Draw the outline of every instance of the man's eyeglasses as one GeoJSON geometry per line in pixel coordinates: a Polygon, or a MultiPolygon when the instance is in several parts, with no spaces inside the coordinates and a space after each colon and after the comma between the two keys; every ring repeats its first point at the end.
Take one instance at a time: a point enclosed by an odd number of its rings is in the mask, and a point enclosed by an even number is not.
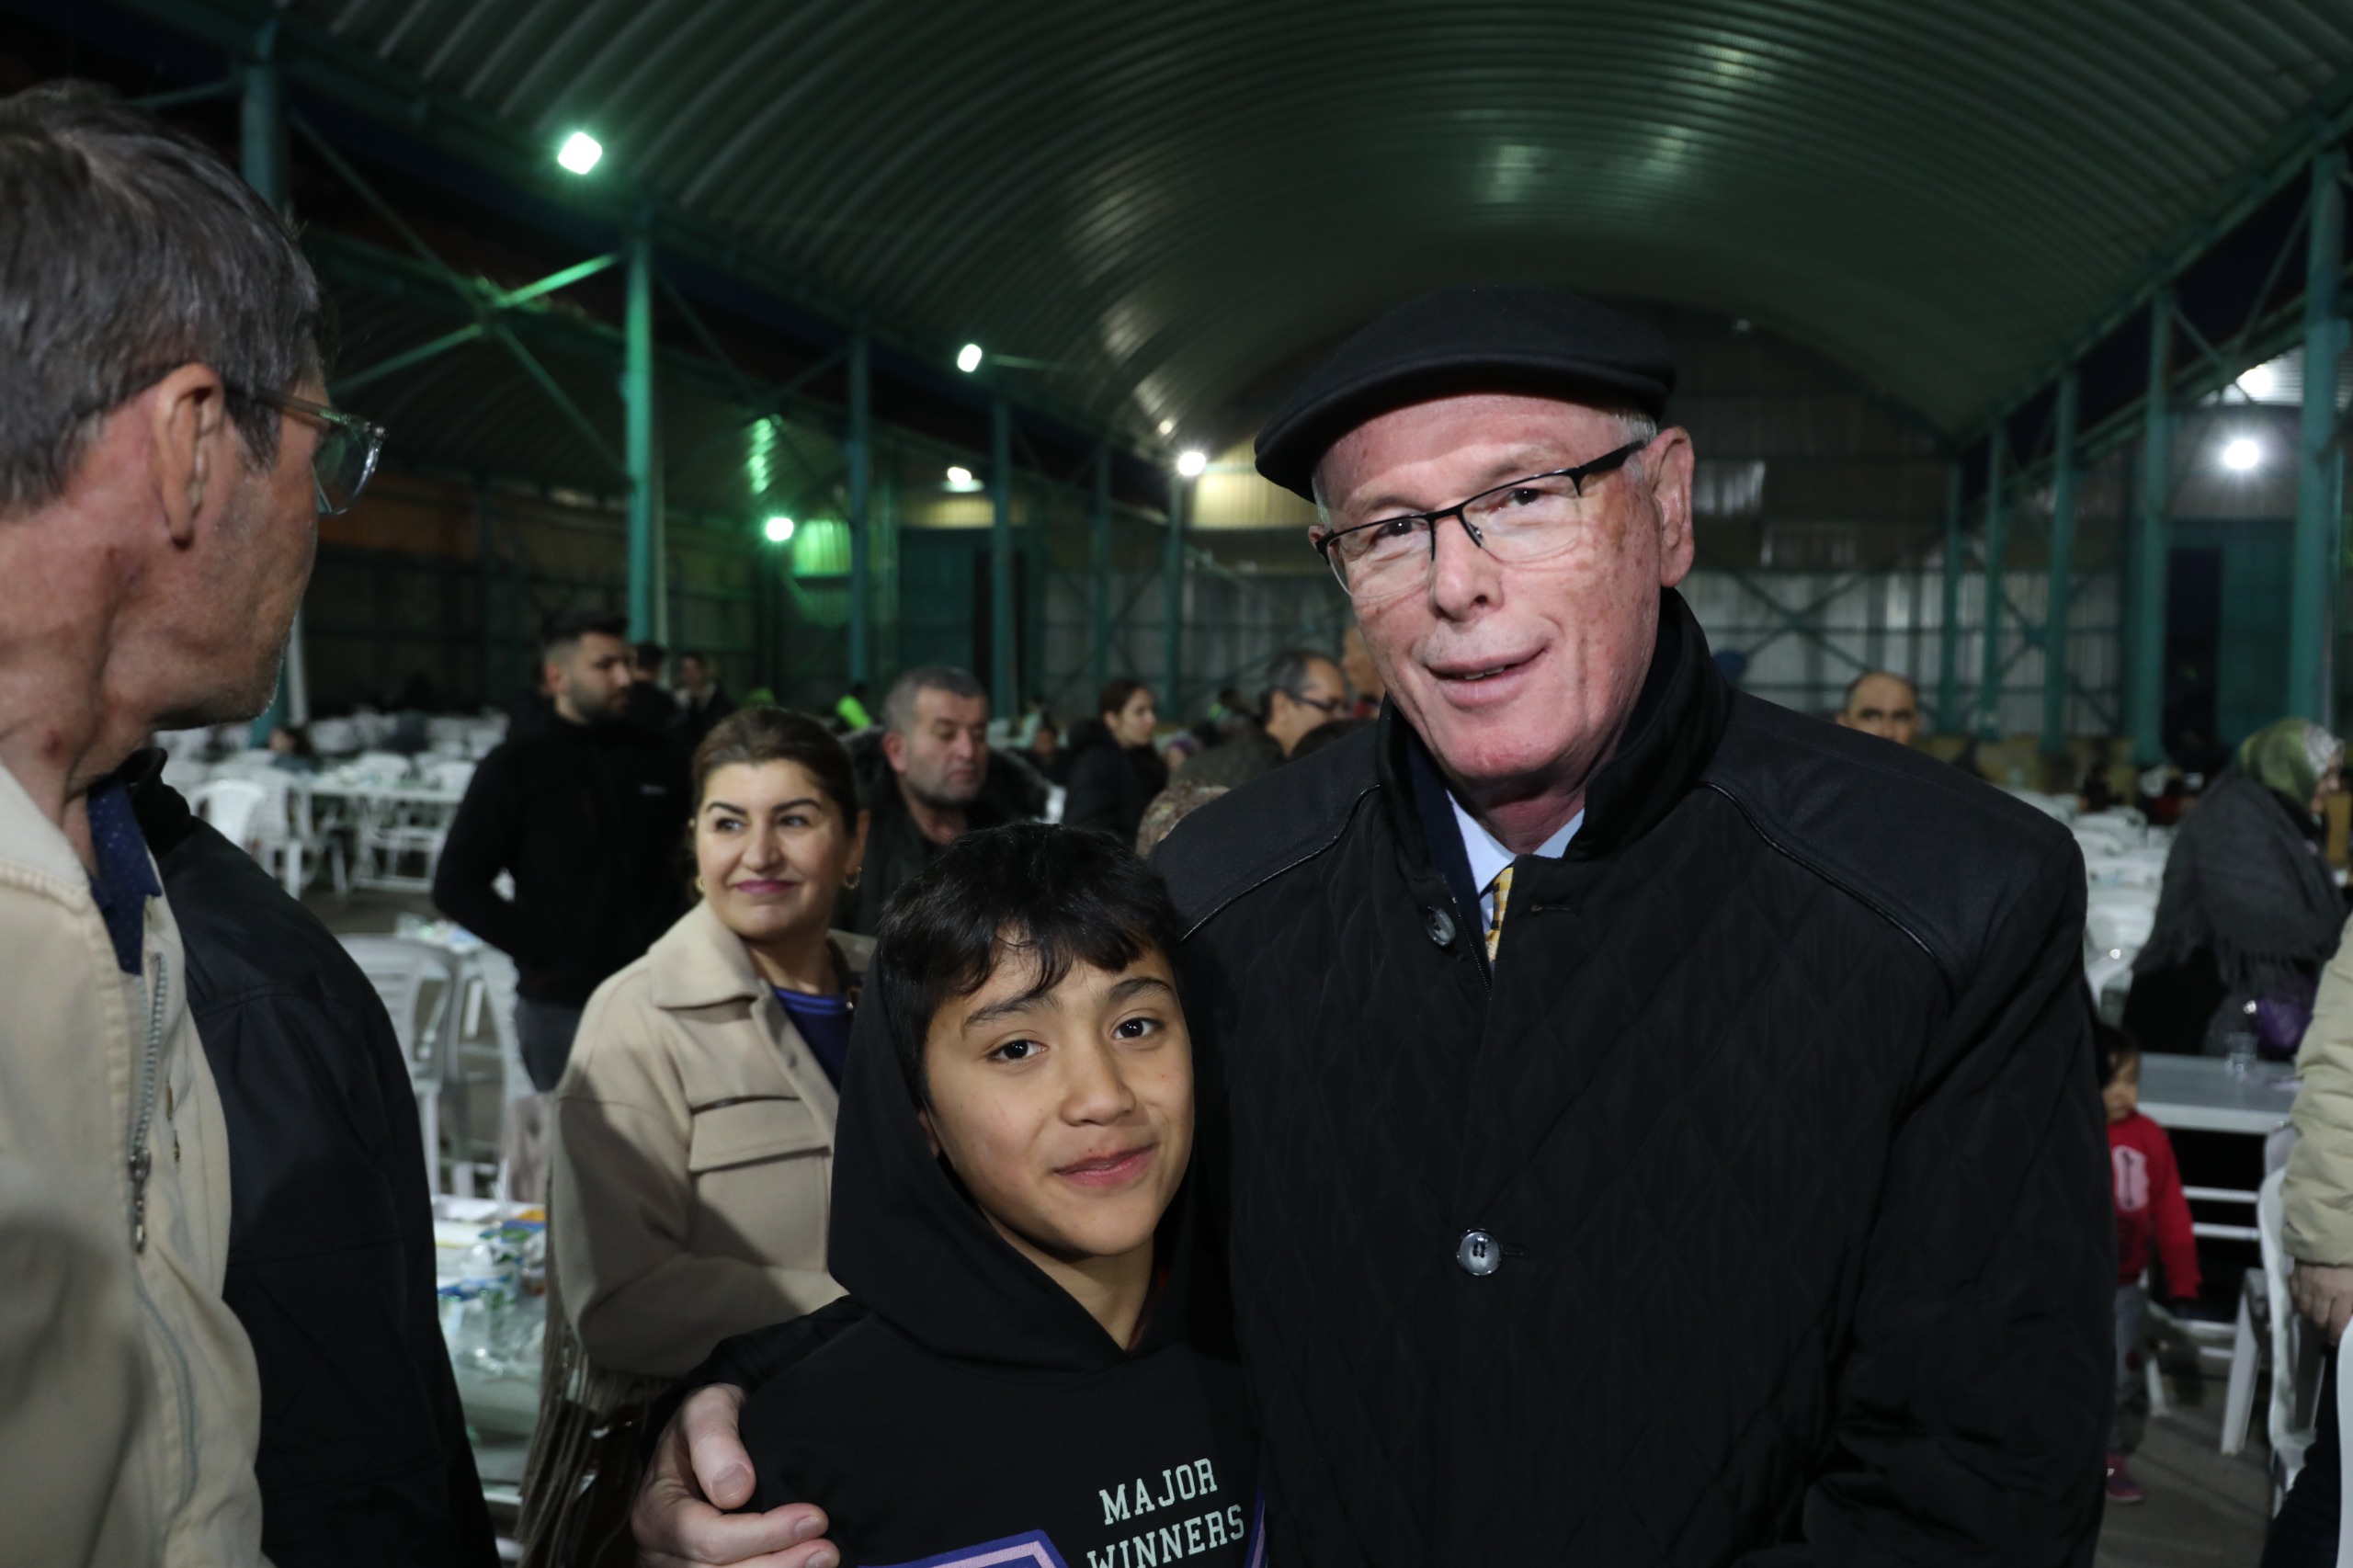
{"type": "Polygon", "coordinates": [[[1313,541],[1344,588],[1358,602],[1380,601],[1411,590],[1425,581],[1435,556],[1438,524],[1450,516],[1460,521],[1472,542],[1505,563],[1520,564],[1542,560],[1568,549],[1584,517],[1583,484],[1588,480],[1617,471],[1649,443],[1635,440],[1581,465],[1514,480],[1446,508],[1384,518],[1324,533],[1313,541]]]}
{"type": "Polygon", "coordinates": [[[358,416],[286,393],[236,389],[256,401],[318,421],[324,427],[311,459],[317,508],[321,515],[338,515],[347,510],[355,503],[371,477],[380,457],[386,429],[358,416]]]}
{"type": "Polygon", "coordinates": [[[1342,706],[1342,699],[1320,699],[1300,692],[1285,690],[1285,694],[1290,700],[1328,716],[1342,706]]]}

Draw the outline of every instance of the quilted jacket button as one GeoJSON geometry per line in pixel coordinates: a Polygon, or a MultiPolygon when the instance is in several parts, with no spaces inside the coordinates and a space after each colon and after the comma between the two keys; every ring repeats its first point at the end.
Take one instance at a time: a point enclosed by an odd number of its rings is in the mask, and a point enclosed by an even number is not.
{"type": "Polygon", "coordinates": [[[1455,937],[1455,926],[1451,917],[1442,909],[1431,907],[1426,910],[1426,932],[1434,944],[1442,949],[1450,947],[1455,937]]]}
{"type": "Polygon", "coordinates": [[[1484,1277],[1494,1274],[1500,1266],[1502,1252],[1500,1244],[1487,1233],[1478,1230],[1465,1232],[1458,1244],[1455,1260],[1465,1272],[1475,1277],[1484,1277]]]}

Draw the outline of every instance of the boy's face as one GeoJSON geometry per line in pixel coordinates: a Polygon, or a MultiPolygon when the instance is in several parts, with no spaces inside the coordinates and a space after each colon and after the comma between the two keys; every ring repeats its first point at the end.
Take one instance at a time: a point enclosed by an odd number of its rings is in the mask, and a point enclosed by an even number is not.
{"type": "Polygon", "coordinates": [[[2113,1080],[2104,1087],[2102,1094],[2108,1122],[2112,1125],[2130,1118],[2137,1111],[2139,1059],[2132,1056],[2120,1064],[2113,1080]]]}
{"type": "Polygon", "coordinates": [[[1168,960],[1155,949],[1118,973],[1076,964],[1052,991],[1029,998],[1035,966],[1021,960],[1004,962],[974,994],[943,1003],[926,1035],[926,1062],[930,1104],[921,1119],[936,1152],[943,1153],[992,1222],[1017,1249],[1067,1262],[1128,1254],[1147,1246],[1187,1168],[1193,1129],[1193,1094],[1189,1040],[1168,960]]]}

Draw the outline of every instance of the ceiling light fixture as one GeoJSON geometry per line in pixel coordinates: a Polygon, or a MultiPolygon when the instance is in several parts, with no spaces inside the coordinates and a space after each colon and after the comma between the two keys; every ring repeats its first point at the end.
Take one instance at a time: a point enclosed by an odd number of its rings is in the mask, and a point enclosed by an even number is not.
{"type": "Polygon", "coordinates": [[[1188,478],[1199,476],[1205,471],[1208,461],[1206,454],[1197,449],[1184,451],[1177,460],[1177,472],[1188,478]]]}
{"type": "Polygon", "coordinates": [[[974,476],[970,469],[958,465],[949,467],[946,472],[946,478],[949,485],[960,489],[972,486],[974,483],[974,476]]]}
{"type": "Polygon", "coordinates": [[[2258,467],[2262,460],[2262,449],[2258,442],[2250,437],[2241,437],[2228,441],[2222,449],[2222,461],[2226,468],[2235,472],[2247,473],[2258,467]]]}
{"type": "Polygon", "coordinates": [[[596,167],[603,155],[603,148],[597,140],[585,131],[574,131],[563,143],[557,153],[557,160],[561,166],[575,176],[585,176],[596,167]]]}
{"type": "Polygon", "coordinates": [[[766,538],[771,542],[781,543],[789,541],[793,536],[796,525],[793,519],[788,517],[778,516],[767,518],[764,529],[766,538]]]}
{"type": "Polygon", "coordinates": [[[1158,434],[1164,437],[1172,434],[1176,426],[1176,423],[1173,418],[1164,418],[1158,425],[1158,434]]]}
{"type": "Polygon", "coordinates": [[[958,352],[955,361],[957,368],[964,373],[972,373],[979,368],[983,358],[983,351],[978,344],[967,343],[958,352]]]}
{"type": "Polygon", "coordinates": [[[2271,396],[2278,389],[2278,372],[2270,363],[2262,363],[2250,368],[2236,379],[2236,386],[2251,400],[2260,402],[2271,396]]]}

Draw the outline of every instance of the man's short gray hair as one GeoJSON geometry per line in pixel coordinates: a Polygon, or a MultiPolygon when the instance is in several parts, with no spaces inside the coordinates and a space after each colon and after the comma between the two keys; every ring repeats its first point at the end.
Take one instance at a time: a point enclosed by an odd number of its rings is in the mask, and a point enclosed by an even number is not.
{"type": "Polygon", "coordinates": [[[883,703],[884,729],[905,737],[913,731],[915,705],[922,691],[944,691],[960,698],[987,699],[987,690],[971,672],[955,666],[934,665],[913,667],[902,673],[891,686],[883,703]]]}
{"type": "Polygon", "coordinates": [[[281,219],[210,150],[94,85],[66,81],[0,100],[0,516],[49,504],[65,490],[107,414],[184,364],[206,364],[229,386],[226,408],[256,467],[275,461],[280,417],[261,397],[290,392],[322,369],[323,300],[314,276],[281,219]]]}

